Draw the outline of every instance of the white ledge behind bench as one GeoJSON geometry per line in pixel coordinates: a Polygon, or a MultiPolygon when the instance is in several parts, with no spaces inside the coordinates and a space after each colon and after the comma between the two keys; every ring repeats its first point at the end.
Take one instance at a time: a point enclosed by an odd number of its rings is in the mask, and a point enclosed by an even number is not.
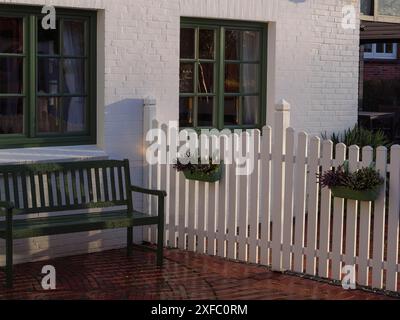
{"type": "Polygon", "coordinates": [[[108,154],[97,146],[95,145],[82,145],[78,146],[47,147],[24,148],[18,149],[8,149],[0,150],[0,165],[9,164],[26,164],[35,163],[58,162],[74,161],[97,160],[104,160],[109,158],[108,154]]]}

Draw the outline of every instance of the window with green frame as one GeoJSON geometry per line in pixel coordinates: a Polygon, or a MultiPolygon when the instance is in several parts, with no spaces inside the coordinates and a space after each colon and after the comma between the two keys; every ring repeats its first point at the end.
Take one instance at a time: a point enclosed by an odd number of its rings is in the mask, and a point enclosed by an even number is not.
{"type": "Polygon", "coordinates": [[[41,13],[41,7],[35,7],[0,5],[0,148],[86,144],[96,144],[96,12],[90,11],[56,9],[56,29],[45,30],[42,26],[42,19],[45,15],[41,13]]]}
{"type": "Polygon", "coordinates": [[[261,128],[266,122],[266,76],[267,28],[266,24],[182,18],[180,36],[180,93],[179,112],[180,128],[186,128],[190,127],[197,128],[201,127],[222,129],[225,128],[261,128]]]}

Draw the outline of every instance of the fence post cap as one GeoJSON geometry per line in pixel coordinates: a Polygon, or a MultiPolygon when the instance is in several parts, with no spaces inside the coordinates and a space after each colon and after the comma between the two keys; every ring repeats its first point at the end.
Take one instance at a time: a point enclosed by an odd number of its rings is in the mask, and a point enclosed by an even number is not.
{"type": "Polygon", "coordinates": [[[276,105],[276,111],[290,111],[291,108],[290,103],[283,99],[279,101],[276,105]]]}
{"type": "Polygon", "coordinates": [[[144,106],[155,106],[157,103],[156,99],[151,97],[146,97],[144,100],[144,106]]]}

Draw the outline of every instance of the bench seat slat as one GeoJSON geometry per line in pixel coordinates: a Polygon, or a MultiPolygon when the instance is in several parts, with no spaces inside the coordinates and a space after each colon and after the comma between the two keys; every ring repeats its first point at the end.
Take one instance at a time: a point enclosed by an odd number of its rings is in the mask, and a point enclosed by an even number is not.
{"type": "MultiPolygon", "coordinates": [[[[158,218],[149,216],[138,212],[133,212],[133,216],[128,216],[126,209],[121,211],[114,211],[97,213],[83,214],[78,214],[29,219],[15,220],[13,223],[13,239],[19,239],[40,236],[44,236],[67,233],[71,233],[98,230],[122,228],[137,226],[157,224],[158,218]]],[[[5,221],[0,221],[0,238],[5,238],[5,221]]]]}

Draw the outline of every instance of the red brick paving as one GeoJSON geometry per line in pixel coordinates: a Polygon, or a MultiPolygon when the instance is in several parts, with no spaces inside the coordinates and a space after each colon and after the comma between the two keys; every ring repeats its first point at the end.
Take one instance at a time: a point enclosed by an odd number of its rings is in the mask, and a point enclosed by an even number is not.
{"type": "Polygon", "coordinates": [[[390,299],[386,296],[358,291],[346,291],[341,288],[327,284],[272,272],[262,267],[237,263],[193,253],[176,250],[165,250],[166,261],[162,269],[156,267],[154,253],[146,251],[141,248],[136,248],[133,257],[127,257],[124,250],[115,250],[92,254],[55,259],[50,261],[25,264],[16,266],[15,271],[15,289],[7,290],[4,286],[4,274],[0,271],[0,299],[37,299],[41,300],[68,299],[124,300],[129,299],[136,300],[209,299],[230,300],[255,299],[253,300],[266,299],[280,300],[287,299],[315,299],[356,300],[390,299]],[[41,270],[44,265],[52,265],[56,267],[57,273],[57,291],[42,291],[41,286],[41,270]]]}

